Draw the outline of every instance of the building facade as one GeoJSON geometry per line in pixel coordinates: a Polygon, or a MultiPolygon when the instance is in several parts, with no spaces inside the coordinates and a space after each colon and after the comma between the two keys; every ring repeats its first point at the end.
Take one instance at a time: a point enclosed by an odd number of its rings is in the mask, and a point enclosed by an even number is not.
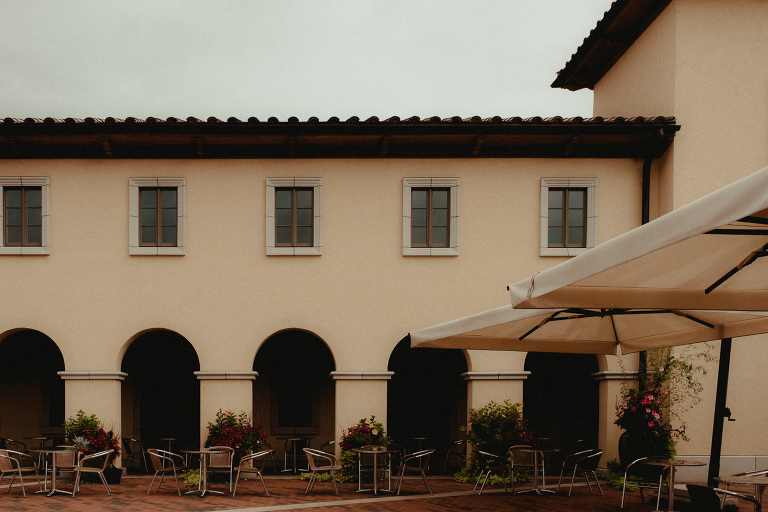
{"type": "MultiPolygon", "coordinates": [[[[423,436],[440,449],[459,438],[469,410],[493,401],[526,402],[527,417],[543,435],[586,439],[616,458],[618,431],[613,424],[621,368],[633,363],[608,357],[407,349],[407,332],[507,303],[506,285],[559,262],[764,166],[768,162],[765,77],[755,76],[754,63],[766,60],[764,3],[672,1],[660,8],[657,2],[617,1],[559,76],[554,86],[595,88],[595,118],[532,118],[288,120],[108,119],[4,119],[0,124],[0,162],[2,314],[0,321],[0,436],[14,438],[58,433],[62,421],[81,409],[152,447],[173,436],[176,449],[200,442],[219,408],[247,412],[265,428],[278,454],[285,448],[281,436],[310,435],[314,447],[336,438],[361,418],[374,415],[403,446],[423,436]],[[595,52],[616,24],[636,29],[620,56],[607,60],[595,52]],[[715,51],[695,36],[705,29],[724,45],[715,51]]],[[[759,339],[734,342],[734,363],[745,369],[732,386],[738,404],[749,403],[744,390],[758,391],[759,339]]],[[[726,434],[724,453],[747,461],[768,453],[768,447],[748,426],[764,412],[753,411],[736,428],[743,444],[726,434]]],[[[679,454],[707,454],[712,406],[709,394],[689,422],[691,442],[678,447],[679,454]]]]}

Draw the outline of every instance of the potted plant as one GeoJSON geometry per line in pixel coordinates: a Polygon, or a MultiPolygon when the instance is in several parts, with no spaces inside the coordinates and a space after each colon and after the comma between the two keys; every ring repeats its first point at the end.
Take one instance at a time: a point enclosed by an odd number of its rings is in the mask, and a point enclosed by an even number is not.
{"type": "Polygon", "coordinates": [[[235,463],[239,463],[240,459],[248,453],[259,450],[259,446],[267,441],[266,432],[259,426],[254,426],[246,413],[242,412],[238,414],[219,408],[214,421],[208,423],[208,435],[204,443],[204,447],[219,446],[226,446],[235,449],[235,463]]]}
{"type": "Polygon", "coordinates": [[[341,454],[339,462],[342,467],[340,474],[341,481],[351,481],[357,479],[357,454],[353,452],[353,448],[358,448],[369,445],[375,445],[387,447],[394,443],[386,433],[382,424],[376,421],[373,414],[368,418],[363,418],[359,420],[357,424],[343,431],[339,446],[341,454]]]}
{"type": "MultiPolygon", "coordinates": [[[[120,456],[120,436],[112,429],[107,432],[95,414],[87,415],[83,410],[79,410],[75,417],[71,417],[65,421],[64,426],[65,437],[68,444],[74,446],[84,454],[91,454],[111,449],[115,450],[108,455],[108,466],[103,473],[109,484],[119,484],[123,471],[113,465],[114,460],[120,456]]],[[[99,460],[85,462],[97,465],[102,462],[99,460]]],[[[92,475],[85,475],[87,477],[92,475]]]]}

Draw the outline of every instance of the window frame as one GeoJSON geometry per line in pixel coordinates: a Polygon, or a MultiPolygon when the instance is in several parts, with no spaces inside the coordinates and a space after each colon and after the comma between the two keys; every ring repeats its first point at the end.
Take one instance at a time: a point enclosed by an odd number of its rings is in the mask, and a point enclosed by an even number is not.
{"type": "Polygon", "coordinates": [[[184,255],[186,250],[185,233],[186,224],[185,219],[186,178],[154,177],[129,178],[129,255],[162,255],[179,256],[184,255]],[[176,244],[172,246],[166,245],[142,245],[140,235],[141,231],[140,214],[141,210],[140,203],[140,192],[141,188],[177,188],[177,235],[176,244]]]}
{"type": "Polygon", "coordinates": [[[458,256],[459,252],[459,178],[438,177],[424,178],[409,177],[403,179],[403,256],[458,256]],[[411,197],[412,189],[449,189],[449,238],[447,247],[427,247],[413,246],[411,242],[412,212],[412,202],[411,197]]]}
{"type": "Polygon", "coordinates": [[[266,178],[266,212],[265,216],[266,226],[266,254],[282,256],[318,256],[322,254],[322,178],[310,177],[288,177],[284,178],[266,178]],[[311,188],[313,192],[312,233],[312,246],[292,245],[277,245],[276,240],[276,190],[285,188],[296,189],[311,188]]]}
{"type": "Polygon", "coordinates": [[[0,255],[46,255],[50,254],[50,204],[49,200],[50,194],[49,177],[13,176],[15,177],[0,177],[0,224],[3,232],[0,236],[0,255]],[[41,214],[42,218],[41,233],[41,245],[5,245],[5,188],[12,188],[23,188],[40,187],[41,191],[41,214]]]}
{"type": "Polygon", "coordinates": [[[583,253],[596,246],[596,200],[597,178],[541,178],[540,196],[541,200],[540,221],[540,256],[574,256],[583,253]],[[585,236],[585,247],[550,247],[548,234],[549,224],[549,189],[586,189],[586,203],[585,213],[586,217],[585,236]]]}

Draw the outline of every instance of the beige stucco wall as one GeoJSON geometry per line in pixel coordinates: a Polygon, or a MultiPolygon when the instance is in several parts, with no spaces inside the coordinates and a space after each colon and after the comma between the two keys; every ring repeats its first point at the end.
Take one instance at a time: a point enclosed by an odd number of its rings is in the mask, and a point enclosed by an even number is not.
{"type": "MultiPolygon", "coordinates": [[[[681,127],[672,147],[662,158],[654,176],[658,214],[677,208],[761,168],[768,164],[768,78],[764,67],[768,59],[768,3],[761,0],[736,0],[725,2],[710,0],[674,0],[595,87],[594,114],[605,116],[663,115],[675,116],[681,127]]],[[[728,405],[737,421],[726,423],[723,444],[723,455],[768,454],[768,445],[757,427],[768,421],[768,411],[758,405],[760,396],[768,392],[768,387],[760,376],[768,353],[765,347],[766,336],[733,340],[728,405]]],[[[678,445],[679,454],[709,454],[717,368],[710,364],[701,403],[689,416],[687,432],[692,441],[678,445]]],[[[719,342],[713,352],[719,355],[719,342]]]]}
{"type": "MultiPolygon", "coordinates": [[[[255,354],[268,336],[285,329],[304,329],[319,336],[332,352],[337,372],[385,372],[392,349],[409,331],[509,303],[505,286],[564,259],[539,256],[540,178],[545,177],[597,177],[597,243],[614,237],[640,224],[641,160],[478,159],[384,160],[6,160],[0,161],[0,176],[50,176],[50,256],[0,256],[4,282],[4,301],[0,332],[23,327],[47,334],[61,349],[67,372],[120,372],[124,351],[141,333],[158,328],[173,330],[187,339],[196,351],[202,372],[251,372],[255,354]],[[402,193],[403,177],[460,177],[460,254],[456,257],[404,257],[402,253],[402,193]],[[128,256],[128,187],[129,177],[186,177],[186,256],[128,256]],[[265,178],[289,176],[322,177],[322,257],[265,256],[265,178]]],[[[339,435],[341,430],[372,414],[386,423],[386,380],[335,380],[335,424],[322,426],[323,435],[339,435]]],[[[121,394],[121,381],[68,380],[66,387],[67,417],[80,409],[97,413],[106,424],[132,429],[133,417],[121,417],[121,403],[130,404],[132,399],[121,394]]],[[[201,380],[201,437],[219,407],[265,416],[252,408],[251,380],[201,380]]],[[[468,407],[480,407],[487,399],[522,401],[522,380],[474,381],[469,383],[468,407]]],[[[467,361],[470,372],[523,372],[525,354],[469,351],[467,361]]],[[[603,362],[600,370],[617,368],[614,362],[603,362]]],[[[254,401],[264,406],[264,396],[254,401]]]]}

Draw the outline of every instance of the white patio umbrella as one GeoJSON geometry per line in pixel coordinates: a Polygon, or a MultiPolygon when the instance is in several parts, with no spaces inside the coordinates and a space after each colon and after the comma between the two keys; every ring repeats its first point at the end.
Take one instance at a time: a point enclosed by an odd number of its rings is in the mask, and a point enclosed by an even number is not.
{"type": "Polygon", "coordinates": [[[768,254],[768,166],[749,176],[600,245],[574,258],[510,286],[511,303],[517,308],[577,307],[582,308],[651,308],[759,311],[768,309],[768,260],[759,260],[768,254]]]}
{"type": "Polygon", "coordinates": [[[411,347],[453,348],[483,350],[504,350],[542,352],[598,354],[612,355],[633,353],[638,351],[768,332],[768,313],[700,310],[632,310],[542,309],[514,309],[510,304],[495,309],[411,332],[411,347]]]}

